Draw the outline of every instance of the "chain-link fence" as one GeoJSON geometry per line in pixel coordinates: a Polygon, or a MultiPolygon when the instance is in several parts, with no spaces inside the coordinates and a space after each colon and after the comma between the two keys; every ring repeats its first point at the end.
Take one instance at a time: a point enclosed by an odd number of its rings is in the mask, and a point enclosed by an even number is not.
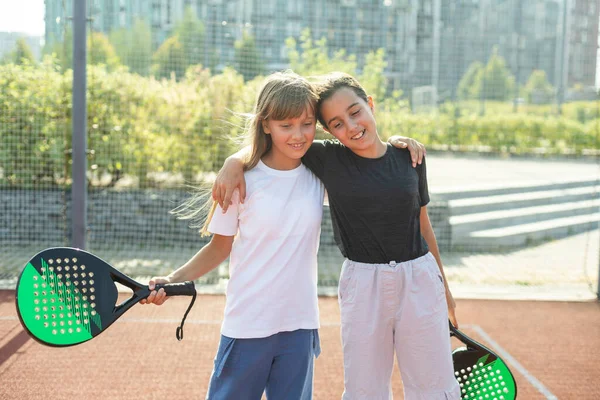
{"type": "MultiPolygon", "coordinates": [[[[266,73],[289,68],[305,76],[339,70],[354,74],[375,98],[379,133],[385,138],[397,134],[413,137],[428,146],[428,181],[433,200],[429,209],[450,280],[465,285],[508,284],[523,287],[555,284],[596,289],[598,261],[600,103],[596,91],[599,7],[596,0],[379,0],[278,1],[226,0],[88,0],[87,45],[88,248],[130,275],[141,277],[167,273],[189,259],[206,241],[169,212],[189,196],[192,187],[208,181],[237,147],[231,139],[242,133],[237,113],[251,112],[256,93],[266,73]]],[[[0,245],[2,258],[0,277],[11,286],[22,264],[41,248],[71,244],[72,31],[72,0],[45,0],[45,43],[42,60],[27,60],[26,51],[14,52],[0,64],[0,245]]],[[[320,254],[320,285],[335,287],[341,263],[325,205],[320,254]]],[[[228,276],[225,264],[201,282],[218,285],[228,276]]]]}

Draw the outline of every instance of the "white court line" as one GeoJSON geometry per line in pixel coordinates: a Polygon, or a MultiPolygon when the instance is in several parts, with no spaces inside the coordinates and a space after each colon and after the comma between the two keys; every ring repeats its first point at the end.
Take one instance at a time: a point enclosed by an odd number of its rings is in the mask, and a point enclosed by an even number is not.
{"type": "MultiPolygon", "coordinates": [[[[465,324],[460,327],[474,330],[480,336],[513,368],[524,376],[526,380],[540,392],[548,400],[558,400],[558,398],[544,385],[536,378],[511,355],[495,341],[478,325],[469,325],[465,324]]],[[[145,318],[125,318],[118,319],[122,322],[135,323],[148,323],[161,324],[165,323],[174,324],[179,324],[182,319],[167,319],[145,318]]],[[[223,320],[192,320],[185,320],[185,324],[204,325],[220,325],[223,320]]],[[[340,327],[340,322],[327,322],[321,323],[321,327],[340,327]]],[[[0,320],[18,320],[18,318],[13,316],[0,316],[0,320]]]]}
{"type": "Polygon", "coordinates": [[[511,355],[496,342],[478,325],[463,325],[466,327],[472,329],[486,341],[506,363],[510,364],[513,368],[524,376],[526,380],[540,392],[548,400],[558,400],[557,396],[550,392],[548,388],[544,385],[528,371],[511,355]]]}

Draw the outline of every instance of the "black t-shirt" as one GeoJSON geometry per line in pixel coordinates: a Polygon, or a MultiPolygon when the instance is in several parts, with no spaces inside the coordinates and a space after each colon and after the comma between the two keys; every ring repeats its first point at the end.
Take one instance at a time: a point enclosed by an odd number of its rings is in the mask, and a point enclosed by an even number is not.
{"type": "Polygon", "coordinates": [[[336,140],[314,141],[302,161],[324,183],[328,195],[335,239],[344,257],[360,262],[373,263],[403,262],[420,257],[428,252],[428,247],[420,232],[420,211],[430,200],[428,191],[425,161],[413,169],[409,151],[405,149],[398,149],[389,144],[386,152],[382,157],[375,159],[365,158],[357,155],[336,140]]]}

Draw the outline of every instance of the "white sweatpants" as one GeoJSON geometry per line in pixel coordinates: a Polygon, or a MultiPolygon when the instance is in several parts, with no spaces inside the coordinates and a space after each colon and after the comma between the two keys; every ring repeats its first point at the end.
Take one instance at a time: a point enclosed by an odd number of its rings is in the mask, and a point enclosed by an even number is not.
{"type": "Polygon", "coordinates": [[[392,400],[391,379],[393,364],[393,355],[395,350],[403,382],[405,400],[460,400],[460,388],[454,377],[449,330],[447,306],[443,281],[433,254],[429,253],[409,262],[381,264],[369,264],[345,260],[340,277],[338,297],[341,311],[341,329],[344,359],[344,377],[345,389],[342,400],[392,400]]]}

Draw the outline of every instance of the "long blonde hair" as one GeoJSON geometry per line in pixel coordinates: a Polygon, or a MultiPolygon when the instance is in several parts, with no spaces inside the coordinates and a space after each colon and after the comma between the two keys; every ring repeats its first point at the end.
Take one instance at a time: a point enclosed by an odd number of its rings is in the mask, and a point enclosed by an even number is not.
{"type": "MultiPolygon", "coordinates": [[[[272,143],[271,136],[265,133],[263,127],[263,122],[269,120],[281,120],[300,117],[304,111],[310,111],[315,113],[318,98],[315,88],[309,81],[297,74],[289,70],[284,72],[277,72],[268,76],[259,92],[256,100],[253,114],[246,116],[246,122],[244,132],[244,143],[250,146],[251,152],[244,165],[244,171],[248,171],[256,166],[261,158],[271,149],[272,143]]],[[[209,235],[208,226],[216,209],[217,203],[213,201],[210,192],[206,190],[200,190],[193,197],[173,211],[180,219],[191,219],[196,221],[191,227],[202,227],[200,231],[203,237],[209,235]]]]}

